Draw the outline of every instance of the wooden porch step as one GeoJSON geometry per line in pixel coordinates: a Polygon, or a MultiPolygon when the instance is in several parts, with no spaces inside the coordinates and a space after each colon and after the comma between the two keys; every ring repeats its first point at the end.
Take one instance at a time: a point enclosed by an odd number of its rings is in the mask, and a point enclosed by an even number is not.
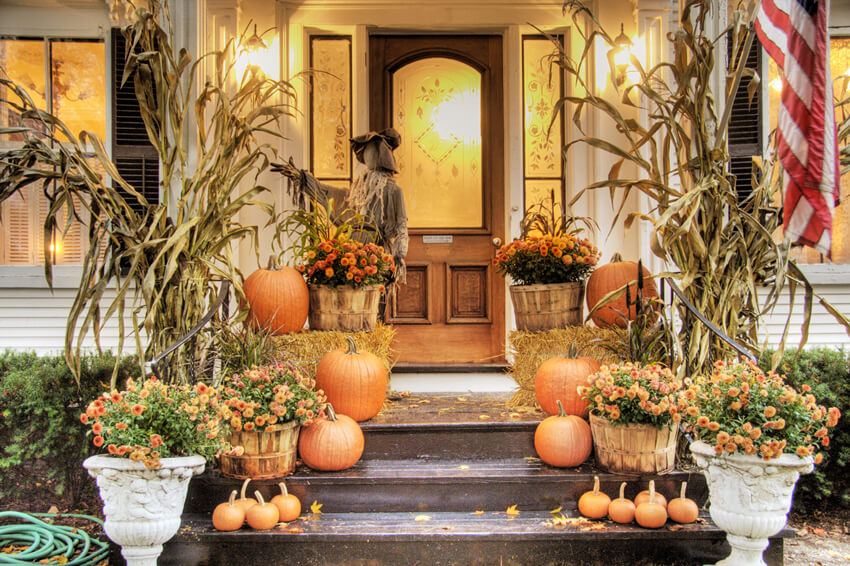
{"type": "MultiPolygon", "coordinates": [[[[511,518],[503,511],[477,515],[469,512],[401,513],[322,513],[319,517],[308,515],[269,531],[242,530],[230,533],[214,531],[207,516],[185,516],[181,530],[165,547],[158,565],[203,566],[229,566],[246,563],[353,566],[406,565],[514,565],[533,566],[582,565],[596,566],[615,564],[668,566],[712,563],[729,553],[724,534],[706,518],[704,524],[679,527],[671,523],[657,530],[643,529],[635,525],[618,525],[607,521],[559,526],[552,525],[552,515],[545,511],[521,511],[519,516],[511,518]]],[[[772,540],[766,555],[767,563],[773,566],[782,565],[783,537],[794,535],[787,529],[772,540]]]]}

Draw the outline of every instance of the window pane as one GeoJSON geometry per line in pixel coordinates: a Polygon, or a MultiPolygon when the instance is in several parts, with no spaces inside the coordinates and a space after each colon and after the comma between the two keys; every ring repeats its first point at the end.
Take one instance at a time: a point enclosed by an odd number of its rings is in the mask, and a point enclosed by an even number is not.
{"type": "MultiPolygon", "coordinates": [[[[30,40],[0,39],[0,65],[14,82],[23,87],[36,105],[42,109],[46,109],[45,96],[45,59],[44,40],[30,40]]],[[[15,111],[7,105],[0,103],[0,126],[10,126],[19,125],[19,120],[15,111]]],[[[22,136],[3,136],[0,141],[22,141],[22,136]]],[[[8,97],[8,92],[2,94],[8,97]]]]}
{"type": "Polygon", "coordinates": [[[313,75],[312,109],[313,173],[318,178],[350,179],[351,164],[350,137],[351,64],[350,60],[351,40],[346,38],[311,38],[311,67],[319,72],[313,75]]]}
{"type": "Polygon", "coordinates": [[[481,74],[469,65],[452,59],[433,57],[415,61],[398,69],[392,76],[393,125],[401,135],[401,145],[395,152],[400,171],[398,183],[404,189],[410,228],[482,227],[483,222],[483,199],[481,133],[481,74]]]}
{"type": "Polygon", "coordinates": [[[554,203],[563,207],[563,201],[561,191],[561,183],[560,179],[553,179],[551,180],[526,180],[525,185],[525,202],[526,210],[532,206],[549,200],[550,196],[554,193],[554,203]]]}
{"type": "Polygon", "coordinates": [[[51,41],[52,57],[51,61],[52,77],[52,95],[53,113],[65,123],[74,135],[78,135],[81,130],[90,130],[104,140],[106,129],[105,102],[106,98],[105,75],[105,45],[100,42],[51,41]]]}
{"type": "Polygon", "coordinates": [[[550,68],[547,57],[553,52],[553,43],[545,38],[524,38],[523,44],[524,125],[525,129],[524,151],[525,177],[541,177],[560,178],[562,165],[560,155],[562,145],[560,119],[549,132],[549,127],[555,106],[561,95],[561,74],[557,71],[550,74],[550,68]]]}

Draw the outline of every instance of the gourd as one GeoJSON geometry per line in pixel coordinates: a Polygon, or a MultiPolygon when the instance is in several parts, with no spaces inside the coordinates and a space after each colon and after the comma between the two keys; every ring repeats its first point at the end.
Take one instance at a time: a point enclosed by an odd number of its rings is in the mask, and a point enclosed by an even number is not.
{"type": "Polygon", "coordinates": [[[228,501],[218,504],[212,513],[212,522],[214,527],[220,531],[235,531],[242,527],[245,521],[245,511],[234,502],[238,491],[233,490],[230,495],[228,501]]]}
{"type": "Polygon", "coordinates": [[[364,447],[364,436],[358,424],[348,416],[336,413],[330,403],[326,405],[328,414],[326,419],[316,420],[309,426],[302,428],[299,440],[299,451],[303,463],[314,470],[327,471],[336,471],[349,468],[356,464],[362,455],[364,447]]]}
{"type": "Polygon", "coordinates": [[[594,476],[594,480],[593,489],[581,495],[578,502],[578,510],[583,516],[594,519],[604,518],[608,513],[611,500],[607,494],[599,491],[600,481],[598,476],[594,476]]]}
{"type": "Polygon", "coordinates": [[[634,520],[635,514],[635,506],[634,502],[624,497],[625,492],[626,482],[622,482],[620,486],[619,497],[611,502],[608,509],[608,518],[614,522],[623,524],[630,523],[634,520]]]}
{"type": "MultiPolygon", "coordinates": [[[[650,493],[649,489],[641,491],[635,498],[634,502],[637,507],[639,504],[649,500],[650,493]]],[[[655,501],[666,509],[667,507],[667,501],[664,495],[659,492],[655,492],[655,501]]],[[[654,480],[650,482],[654,489],[654,480]]]]}
{"type": "Polygon", "coordinates": [[[257,328],[261,328],[275,335],[279,335],[300,330],[304,325],[307,318],[309,305],[309,290],[299,271],[287,266],[277,266],[272,255],[267,268],[256,269],[243,283],[243,290],[250,309],[248,314],[247,323],[257,328]]]}
{"type": "Polygon", "coordinates": [[[259,491],[255,491],[255,497],[259,500],[257,504],[249,508],[246,513],[246,521],[249,526],[257,530],[265,530],[273,528],[277,524],[279,517],[278,508],[270,503],[265,502],[259,491]]]}
{"type": "Polygon", "coordinates": [[[671,500],[668,504],[667,511],[671,519],[676,522],[686,524],[695,522],[699,514],[699,509],[696,503],[691,499],[685,497],[686,492],[687,482],[682,482],[679,497],[671,500]]]}
{"type": "Polygon", "coordinates": [[[342,348],[331,351],[323,357],[317,367],[316,374],[317,388],[324,390],[327,400],[340,412],[359,422],[369,419],[378,414],[384,403],[388,379],[387,369],[382,361],[371,352],[359,351],[352,337],[347,337],[348,345],[347,350],[342,348]]]}
{"type": "MultiPolygon", "coordinates": [[[[586,289],[586,298],[588,309],[592,310],[605,295],[620,288],[630,282],[638,279],[638,263],[630,261],[623,261],[619,254],[614,254],[612,262],[599,267],[592,272],[587,282],[586,289]]],[[[591,314],[591,318],[598,327],[616,327],[625,328],[628,322],[636,317],[634,303],[627,305],[625,293],[608,303],[591,314]]],[[[642,268],[643,278],[643,299],[658,297],[657,287],[649,272],[646,268],[642,268]]],[[[633,302],[637,294],[637,283],[629,285],[629,294],[633,302]]]]}
{"type": "Polygon", "coordinates": [[[289,522],[297,518],[301,511],[301,504],[298,498],[294,495],[289,493],[284,482],[279,482],[281,493],[272,498],[271,503],[277,507],[279,512],[279,521],[285,522],[289,522]]]}
{"type": "Polygon", "coordinates": [[[649,500],[637,504],[635,511],[635,520],[641,526],[647,528],[658,528],[664,525],[667,519],[667,512],[665,507],[656,500],[657,495],[655,491],[654,480],[650,480],[649,487],[649,500]]]}
{"type": "Polygon", "coordinates": [[[246,498],[246,490],[248,485],[251,480],[250,478],[246,478],[242,485],[241,490],[241,495],[240,499],[236,501],[236,505],[238,505],[245,513],[251,507],[257,504],[257,500],[253,498],[246,498]]]}
{"type": "Polygon", "coordinates": [[[539,457],[547,464],[557,467],[574,467],[583,463],[590,455],[592,448],[592,437],[590,428],[586,421],[576,415],[567,415],[560,400],[557,400],[559,413],[543,420],[536,428],[534,438],[534,445],[539,457]]]}
{"type": "Polygon", "coordinates": [[[535,374],[535,395],[543,411],[550,415],[558,414],[557,400],[560,400],[566,413],[584,418],[588,416],[588,400],[582,397],[578,392],[578,387],[586,384],[587,376],[599,370],[600,364],[592,358],[586,357],[577,357],[571,352],[568,357],[554,357],[542,363],[535,374]]]}

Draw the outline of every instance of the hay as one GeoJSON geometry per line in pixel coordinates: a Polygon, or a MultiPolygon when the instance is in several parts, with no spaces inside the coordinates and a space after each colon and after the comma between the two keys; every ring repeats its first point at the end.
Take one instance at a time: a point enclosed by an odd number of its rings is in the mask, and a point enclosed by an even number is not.
{"type": "Polygon", "coordinates": [[[323,356],[330,351],[347,346],[347,337],[352,337],[359,350],[368,351],[374,354],[382,361],[389,371],[392,366],[392,353],[391,346],[395,333],[394,328],[378,323],[373,331],[348,332],[336,331],[303,331],[276,337],[275,342],[278,357],[296,364],[308,375],[315,376],[316,367],[323,356]]]}
{"type": "Polygon", "coordinates": [[[604,344],[618,344],[624,341],[625,331],[620,329],[602,329],[590,326],[572,326],[565,328],[538,332],[516,331],[510,332],[510,348],[513,355],[513,363],[508,372],[509,376],[518,384],[519,390],[508,402],[508,407],[539,407],[534,392],[535,375],[538,368],[545,360],[555,356],[566,356],[571,345],[575,346],[578,355],[592,357],[603,363],[618,362],[621,358],[606,348],[604,344]]]}

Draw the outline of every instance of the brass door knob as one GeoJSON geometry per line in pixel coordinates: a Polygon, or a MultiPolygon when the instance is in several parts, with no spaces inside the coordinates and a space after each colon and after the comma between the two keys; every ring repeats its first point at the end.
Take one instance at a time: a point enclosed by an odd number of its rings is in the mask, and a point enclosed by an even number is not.
{"type": "Polygon", "coordinates": [[[502,239],[498,237],[494,237],[492,240],[492,242],[493,246],[498,248],[501,247],[502,243],[502,239]]]}

